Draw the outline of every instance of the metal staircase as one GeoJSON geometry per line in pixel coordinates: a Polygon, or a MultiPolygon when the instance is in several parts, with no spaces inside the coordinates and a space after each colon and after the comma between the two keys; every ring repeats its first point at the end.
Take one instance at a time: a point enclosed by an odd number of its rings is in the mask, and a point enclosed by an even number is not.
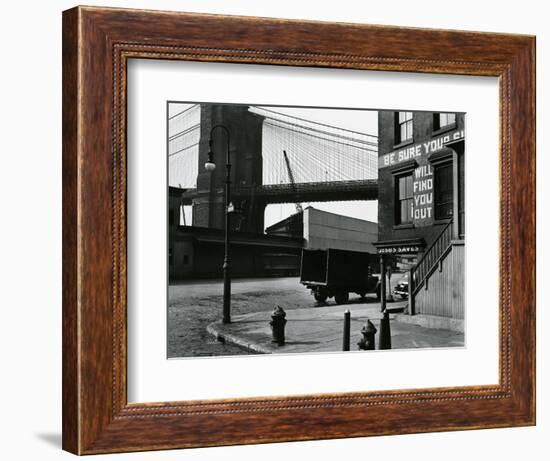
{"type": "Polygon", "coordinates": [[[453,235],[452,219],[443,229],[440,234],[427,249],[424,253],[422,257],[415,266],[411,270],[411,292],[413,297],[423,287],[428,290],[428,282],[430,277],[436,269],[440,268],[443,260],[447,254],[451,251],[453,235]]]}

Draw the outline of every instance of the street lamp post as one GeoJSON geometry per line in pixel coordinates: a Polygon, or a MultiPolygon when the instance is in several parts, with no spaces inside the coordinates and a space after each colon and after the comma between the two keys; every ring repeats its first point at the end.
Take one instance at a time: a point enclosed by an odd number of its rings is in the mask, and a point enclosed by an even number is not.
{"type": "Polygon", "coordinates": [[[230,301],[231,293],[230,254],[230,244],[229,227],[230,221],[229,217],[230,209],[229,211],[231,197],[230,196],[230,173],[231,169],[230,156],[230,135],[228,129],[223,125],[216,125],[211,129],[209,143],[210,149],[208,153],[208,160],[205,164],[205,169],[210,172],[215,171],[216,165],[213,159],[214,154],[212,150],[212,138],[213,132],[220,127],[226,133],[227,141],[226,168],[225,193],[225,251],[223,265],[224,293],[223,296],[223,315],[222,322],[225,324],[231,323],[230,301]]]}

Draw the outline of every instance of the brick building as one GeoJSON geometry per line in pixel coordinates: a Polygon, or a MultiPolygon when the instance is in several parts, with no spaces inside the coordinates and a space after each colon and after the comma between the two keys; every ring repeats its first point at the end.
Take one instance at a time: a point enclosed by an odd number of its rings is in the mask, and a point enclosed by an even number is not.
{"type": "Polygon", "coordinates": [[[386,264],[390,259],[407,260],[410,264],[409,312],[463,319],[464,315],[464,238],[465,234],[464,203],[464,114],[457,113],[407,112],[379,111],[379,162],[378,241],[375,245],[386,264]]]}

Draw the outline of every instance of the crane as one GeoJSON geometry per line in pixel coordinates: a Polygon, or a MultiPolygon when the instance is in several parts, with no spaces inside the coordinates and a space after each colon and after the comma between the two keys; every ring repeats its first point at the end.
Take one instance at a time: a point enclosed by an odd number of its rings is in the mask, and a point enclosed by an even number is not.
{"type": "MultiPolygon", "coordinates": [[[[294,177],[290,164],[286,150],[283,150],[283,154],[287,170],[290,183],[296,197],[298,196],[297,189],[294,179],[294,177]]],[[[303,209],[300,202],[299,204],[298,200],[295,204],[297,214],[298,213],[302,213],[303,209]]]]}

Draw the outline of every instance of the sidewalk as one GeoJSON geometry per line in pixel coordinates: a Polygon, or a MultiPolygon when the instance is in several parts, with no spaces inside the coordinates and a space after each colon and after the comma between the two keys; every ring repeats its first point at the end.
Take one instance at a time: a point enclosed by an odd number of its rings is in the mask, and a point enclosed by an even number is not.
{"type": "MultiPolygon", "coordinates": [[[[369,318],[378,330],[376,337],[376,348],[378,348],[378,340],[380,328],[380,303],[346,305],[302,308],[286,311],[286,343],[283,347],[273,343],[270,324],[271,311],[234,316],[231,324],[224,324],[220,321],[209,324],[206,331],[223,341],[235,344],[256,353],[266,353],[334,352],[342,351],[342,342],[344,313],[348,308],[351,312],[351,331],[350,350],[358,350],[357,344],[361,338],[360,330],[369,318]]],[[[439,347],[464,347],[464,333],[443,329],[427,328],[422,326],[396,321],[396,315],[390,315],[391,323],[392,349],[428,348],[439,347]]],[[[403,303],[392,303],[387,306],[393,309],[403,303]]]]}

